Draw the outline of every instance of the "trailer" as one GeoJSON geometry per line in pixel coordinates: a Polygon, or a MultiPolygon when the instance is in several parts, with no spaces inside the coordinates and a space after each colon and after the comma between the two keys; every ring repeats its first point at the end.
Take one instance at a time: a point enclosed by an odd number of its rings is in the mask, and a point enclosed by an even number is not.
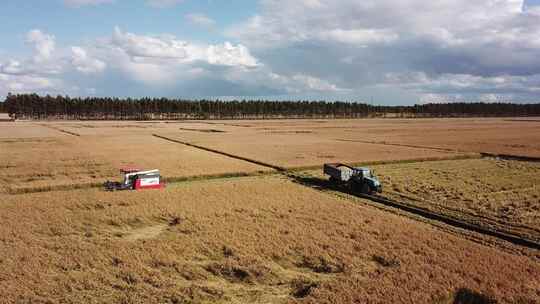
{"type": "Polygon", "coordinates": [[[371,169],[363,167],[354,167],[340,163],[330,163],[328,164],[324,164],[323,170],[324,174],[328,175],[330,182],[336,185],[348,187],[350,190],[368,194],[375,192],[382,192],[382,186],[379,180],[373,173],[371,169]]]}
{"type": "Polygon", "coordinates": [[[129,190],[137,190],[156,189],[160,189],[165,187],[164,183],[161,180],[160,172],[158,169],[150,170],[142,170],[138,168],[134,167],[124,167],[119,170],[123,175],[123,182],[118,182],[108,181],[104,183],[104,187],[106,191],[129,190]]]}

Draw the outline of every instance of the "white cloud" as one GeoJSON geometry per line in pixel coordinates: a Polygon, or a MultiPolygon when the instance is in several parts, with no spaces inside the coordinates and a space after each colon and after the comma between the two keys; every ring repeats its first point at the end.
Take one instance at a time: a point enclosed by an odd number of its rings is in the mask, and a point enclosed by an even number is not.
{"type": "Polygon", "coordinates": [[[246,47],[240,44],[235,46],[228,42],[222,44],[210,45],[198,44],[178,39],[171,35],[151,36],[132,34],[134,33],[124,32],[118,28],[115,28],[111,41],[111,46],[116,53],[122,53],[128,56],[133,64],[141,66],[152,65],[168,69],[172,66],[200,64],[235,67],[254,67],[258,65],[257,61],[246,47]]]}
{"type": "Polygon", "coordinates": [[[50,79],[42,77],[17,76],[7,80],[6,86],[10,91],[27,92],[31,92],[35,90],[39,90],[48,89],[54,88],[54,81],[50,79]]]}
{"type": "Polygon", "coordinates": [[[189,22],[197,26],[198,26],[206,28],[212,28],[217,23],[213,19],[203,14],[195,13],[190,13],[192,14],[187,14],[185,17],[189,22]]]}
{"type": "Polygon", "coordinates": [[[384,43],[389,43],[398,39],[398,35],[391,30],[379,29],[355,29],[349,30],[337,29],[333,29],[333,30],[321,32],[322,33],[318,36],[322,39],[362,46],[363,45],[375,44],[384,43]]]}
{"type": "Polygon", "coordinates": [[[540,72],[540,11],[534,8],[523,8],[523,0],[494,0],[480,1],[458,0],[432,1],[416,0],[400,1],[388,0],[368,1],[346,0],[262,0],[260,11],[247,20],[227,29],[225,34],[237,39],[276,73],[282,75],[308,75],[334,84],[338,87],[355,88],[354,92],[362,94],[363,89],[383,86],[404,89],[415,94],[437,94],[441,91],[446,93],[486,95],[508,90],[515,96],[540,99],[535,85],[528,88],[522,84],[531,82],[540,72]],[[388,75],[410,75],[415,74],[428,78],[411,83],[389,82],[388,75]]]}
{"type": "Polygon", "coordinates": [[[312,76],[301,74],[292,76],[292,80],[293,80],[302,85],[303,90],[298,93],[300,93],[303,91],[311,91],[332,92],[345,91],[345,89],[340,88],[336,85],[324,80],[312,76]]]}
{"type": "Polygon", "coordinates": [[[7,63],[3,64],[0,64],[0,73],[11,75],[17,75],[26,74],[27,72],[26,68],[20,63],[22,62],[13,59],[9,59],[7,63]]]}
{"type": "Polygon", "coordinates": [[[477,76],[465,74],[454,74],[428,75],[423,72],[407,72],[405,73],[392,73],[385,75],[385,79],[378,85],[381,87],[399,87],[416,93],[420,96],[422,100],[455,101],[477,100],[486,101],[507,101],[511,100],[534,99],[534,96],[540,92],[540,74],[523,76],[502,75],[496,76],[477,76]]]}
{"type": "Polygon", "coordinates": [[[104,63],[88,56],[83,48],[77,47],[72,47],[72,54],[70,58],[64,56],[65,50],[57,50],[56,43],[54,35],[48,34],[39,29],[35,29],[28,32],[26,36],[26,42],[31,45],[34,54],[29,58],[10,58],[3,62],[0,60],[0,96],[5,95],[9,92],[18,93],[29,93],[36,92],[45,94],[73,92],[72,87],[66,86],[65,73],[72,67],[81,72],[86,73],[98,71],[104,69],[104,63]]]}
{"type": "Polygon", "coordinates": [[[88,74],[102,72],[106,67],[106,63],[98,59],[90,57],[85,49],[81,47],[73,46],[75,47],[71,47],[72,55],[72,65],[79,71],[83,73],[88,74]]]}
{"type": "Polygon", "coordinates": [[[26,36],[26,42],[32,46],[33,52],[32,58],[22,59],[11,58],[6,60],[5,62],[0,61],[0,74],[15,76],[19,76],[30,75],[35,77],[40,76],[53,75],[61,73],[62,69],[62,63],[59,59],[55,57],[55,36],[47,34],[38,29],[35,29],[28,32],[26,36]]]}
{"type": "Polygon", "coordinates": [[[123,50],[132,57],[147,57],[154,58],[177,59],[183,59],[187,57],[187,42],[168,37],[156,37],[137,35],[131,33],[123,32],[120,28],[116,27],[112,38],[112,43],[123,50]]]}
{"type": "Polygon", "coordinates": [[[64,93],[64,85],[62,80],[58,78],[54,78],[28,75],[12,75],[0,74],[0,96],[4,96],[8,93],[38,93],[45,94],[64,93]]]}
{"type": "MultiPolygon", "coordinates": [[[[112,79],[144,92],[180,94],[193,90],[222,92],[238,95],[277,94],[347,95],[349,99],[367,99],[372,90],[379,90],[391,102],[402,96],[423,99],[436,97],[462,100],[508,98],[540,100],[540,8],[524,7],[522,0],[488,0],[484,1],[454,0],[429,1],[421,0],[396,1],[392,0],[365,1],[351,0],[261,0],[255,15],[223,31],[225,37],[220,43],[206,43],[166,34],[151,34],[135,33],[115,28],[110,37],[87,41],[79,46],[57,46],[55,37],[40,30],[29,31],[27,41],[33,50],[33,57],[3,56],[0,62],[0,82],[4,91],[10,88],[39,87],[48,90],[62,86],[66,91],[77,85],[79,92],[89,92],[89,87],[104,93],[98,80],[112,79]],[[50,79],[49,85],[43,79],[50,79]]],[[[217,29],[215,21],[203,14],[184,15],[185,20],[201,27],[217,29]]],[[[166,7],[183,2],[175,0],[144,0],[147,5],[166,7]]],[[[114,0],[65,0],[72,6],[106,3],[114,0]]],[[[127,94],[119,89],[111,94],[127,94]]]]}
{"type": "Polygon", "coordinates": [[[43,62],[49,60],[51,56],[55,49],[55,38],[53,35],[49,35],[44,33],[39,29],[35,29],[27,32],[27,42],[33,45],[35,52],[34,60],[37,62],[43,62]]]}
{"type": "Polygon", "coordinates": [[[249,50],[245,46],[241,45],[235,46],[228,42],[223,43],[225,44],[217,45],[212,45],[208,46],[207,53],[207,59],[210,64],[222,65],[229,66],[233,66],[254,67],[258,65],[257,60],[251,55],[249,50]]]}
{"type": "Polygon", "coordinates": [[[286,75],[277,74],[268,69],[268,67],[261,66],[255,69],[249,70],[232,70],[225,75],[225,78],[234,82],[241,82],[253,87],[264,85],[277,91],[281,91],[284,94],[288,94],[295,95],[308,93],[337,94],[347,93],[351,91],[350,89],[342,88],[331,82],[309,75],[304,74],[286,75]]]}
{"type": "MultiPolygon", "coordinates": [[[[274,73],[270,68],[261,63],[253,56],[248,48],[241,44],[235,45],[229,42],[225,42],[221,44],[203,44],[180,40],[171,35],[148,36],[125,32],[117,28],[109,42],[109,48],[96,48],[98,58],[108,58],[107,64],[113,68],[120,70],[127,77],[151,87],[169,87],[184,83],[201,83],[197,86],[207,87],[205,82],[213,83],[225,81],[233,86],[239,86],[252,89],[251,95],[258,95],[256,89],[262,87],[267,90],[284,94],[299,94],[303,92],[322,93],[341,93],[350,91],[329,81],[304,73],[299,73],[288,75],[274,73]]],[[[106,41],[100,45],[107,45],[106,41]]],[[[208,88],[209,92],[215,88],[208,88]]]]}

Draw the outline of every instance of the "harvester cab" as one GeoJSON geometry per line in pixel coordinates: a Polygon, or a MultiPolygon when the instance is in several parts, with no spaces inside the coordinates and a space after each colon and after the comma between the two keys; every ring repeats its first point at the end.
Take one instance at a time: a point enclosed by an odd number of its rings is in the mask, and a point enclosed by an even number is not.
{"type": "Polygon", "coordinates": [[[159,170],[156,169],[152,170],[142,170],[138,168],[134,167],[124,167],[119,170],[123,175],[123,182],[116,182],[108,181],[104,183],[105,190],[111,191],[122,190],[136,190],[155,189],[159,189],[164,188],[164,184],[162,183],[159,170]]]}

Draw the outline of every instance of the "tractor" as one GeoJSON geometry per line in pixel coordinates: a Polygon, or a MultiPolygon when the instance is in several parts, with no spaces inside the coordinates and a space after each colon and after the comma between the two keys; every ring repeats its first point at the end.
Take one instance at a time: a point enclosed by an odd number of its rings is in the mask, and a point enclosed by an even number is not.
{"type": "Polygon", "coordinates": [[[353,167],[339,163],[333,163],[329,164],[324,164],[323,173],[330,176],[329,181],[336,185],[348,187],[351,191],[367,194],[371,194],[375,192],[382,193],[382,186],[380,182],[369,168],[357,167],[353,167]]]}

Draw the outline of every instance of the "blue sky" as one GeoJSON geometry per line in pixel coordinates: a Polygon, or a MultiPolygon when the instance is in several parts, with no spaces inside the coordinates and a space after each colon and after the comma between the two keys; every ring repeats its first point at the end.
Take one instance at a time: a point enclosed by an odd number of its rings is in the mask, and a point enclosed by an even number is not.
{"type": "Polygon", "coordinates": [[[431,2],[423,0],[380,1],[330,0],[263,0],[259,1],[235,0],[228,1],[214,0],[30,0],[26,1],[4,0],[0,5],[2,24],[0,33],[0,97],[9,93],[36,92],[42,94],[188,97],[358,100],[386,104],[407,104],[437,101],[462,101],[473,100],[530,102],[540,100],[540,19],[540,0],[488,0],[484,1],[446,0],[431,2]]]}

